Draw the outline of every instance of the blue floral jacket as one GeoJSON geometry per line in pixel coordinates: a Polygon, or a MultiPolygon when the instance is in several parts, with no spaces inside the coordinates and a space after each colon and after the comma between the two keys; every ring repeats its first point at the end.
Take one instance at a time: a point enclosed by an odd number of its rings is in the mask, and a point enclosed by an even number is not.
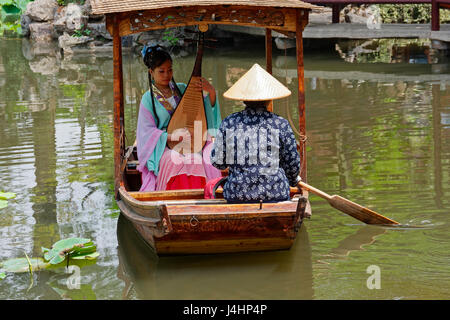
{"type": "Polygon", "coordinates": [[[272,202],[289,200],[289,186],[295,186],[300,167],[300,157],[297,151],[295,136],[287,120],[266,110],[258,110],[247,108],[241,111],[230,115],[222,121],[211,153],[212,165],[221,170],[229,168],[228,179],[224,186],[223,196],[229,202],[272,202]]]}

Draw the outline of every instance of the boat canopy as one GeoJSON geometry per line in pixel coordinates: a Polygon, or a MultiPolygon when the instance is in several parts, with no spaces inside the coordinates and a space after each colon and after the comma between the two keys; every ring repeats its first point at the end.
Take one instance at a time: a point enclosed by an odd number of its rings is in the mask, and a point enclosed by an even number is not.
{"type": "Polygon", "coordinates": [[[290,37],[295,37],[296,25],[297,20],[302,21],[302,30],[307,23],[308,10],[320,7],[296,0],[265,0],[247,1],[225,0],[176,0],[172,1],[162,0],[145,0],[141,1],[131,0],[91,0],[93,14],[106,14],[107,18],[106,26],[109,32],[113,33],[113,24],[119,24],[119,36],[124,36],[145,31],[169,28],[173,27],[198,25],[201,31],[207,30],[207,24],[227,24],[268,28],[283,33],[291,33],[290,37]]]}
{"type": "Polygon", "coordinates": [[[113,37],[114,95],[114,146],[115,182],[116,198],[123,178],[123,170],[126,163],[124,129],[123,75],[121,38],[128,35],[153,30],[184,26],[198,26],[199,31],[205,32],[210,24],[234,25],[265,28],[266,48],[266,70],[271,74],[272,68],[272,31],[276,31],[290,37],[295,38],[296,44],[297,71],[298,77],[298,94],[299,134],[298,147],[301,159],[301,178],[307,182],[305,99],[302,32],[308,23],[309,12],[313,9],[321,9],[321,7],[295,0],[177,0],[91,0],[92,13],[106,15],[106,28],[113,37]]]}
{"type": "Polygon", "coordinates": [[[246,6],[250,7],[297,8],[313,9],[318,7],[314,5],[297,0],[226,0],[139,0],[90,0],[93,14],[105,14],[143,10],[164,9],[180,7],[205,6],[246,6]]]}

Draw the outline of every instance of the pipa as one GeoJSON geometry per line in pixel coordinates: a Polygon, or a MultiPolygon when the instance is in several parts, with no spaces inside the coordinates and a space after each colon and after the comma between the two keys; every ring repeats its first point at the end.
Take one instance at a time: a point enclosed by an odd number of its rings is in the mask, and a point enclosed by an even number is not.
{"type": "Polygon", "coordinates": [[[193,71],[185,91],[168,124],[167,132],[172,135],[175,141],[167,141],[168,147],[183,154],[194,153],[201,152],[206,141],[207,123],[204,105],[202,88],[196,88],[193,83],[201,80],[201,68],[203,49],[204,35],[200,32],[196,58],[193,71]],[[181,128],[188,128],[191,138],[180,142],[176,138],[179,134],[181,128]]]}

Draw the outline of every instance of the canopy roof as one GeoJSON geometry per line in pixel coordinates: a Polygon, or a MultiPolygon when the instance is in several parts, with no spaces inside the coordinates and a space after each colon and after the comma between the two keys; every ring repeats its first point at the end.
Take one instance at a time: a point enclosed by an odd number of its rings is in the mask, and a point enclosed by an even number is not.
{"type": "Polygon", "coordinates": [[[319,7],[314,5],[297,0],[90,0],[93,14],[103,14],[125,12],[140,10],[162,9],[167,8],[197,6],[233,5],[238,6],[261,7],[286,8],[295,8],[314,9],[319,7]]]}

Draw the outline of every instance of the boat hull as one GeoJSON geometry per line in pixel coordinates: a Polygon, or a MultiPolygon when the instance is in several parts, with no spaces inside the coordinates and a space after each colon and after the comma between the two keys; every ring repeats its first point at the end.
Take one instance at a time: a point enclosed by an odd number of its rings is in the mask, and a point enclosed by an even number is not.
{"type": "MultiPolygon", "coordinates": [[[[204,254],[276,250],[288,249],[292,246],[302,222],[305,210],[308,203],[307,198],[303,196],[296,196],[292,200],[277,203],[229,204],[223,199],[193,199],[171,200],[168,193],[168,200],[142,201],[142,193],[135,196],[121,187],[119,204],[122,214],[133,223],[134,227],[143,238],[155,251],[159,255],[204,254]]],[[[170,195],[176,198],[176,192],[171,191],[170,195]]],[[[180,195],[190,191],[180,191],[180,195]]],[[[198,191],[192,191],[193,195],[198,191]]]]}

